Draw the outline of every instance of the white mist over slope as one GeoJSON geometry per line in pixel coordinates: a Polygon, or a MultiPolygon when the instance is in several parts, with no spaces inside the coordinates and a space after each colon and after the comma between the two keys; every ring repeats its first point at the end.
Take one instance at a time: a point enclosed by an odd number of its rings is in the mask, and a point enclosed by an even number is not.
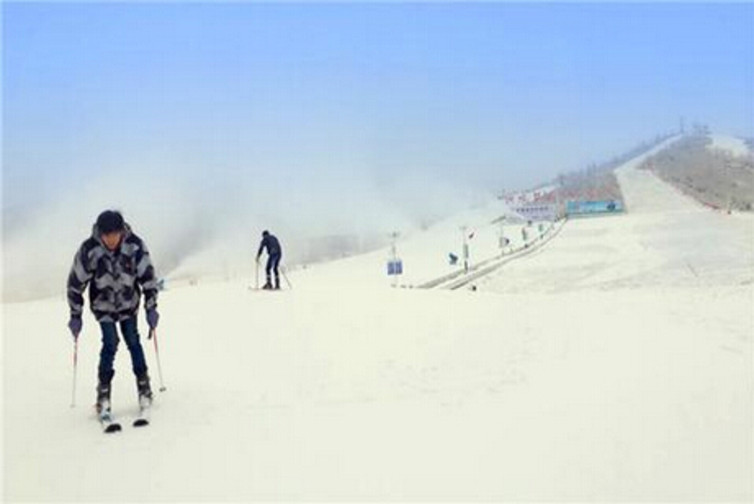
{"type": "Polygon", "coordinates": [[[3,215],[3,298],[10,301],[39,298],[62,294],[74,253],[82,241],[90,236],[92,224],[104,209],[120,209],[135,232],[146,241],[161,276],[187,276],[249,274],[262,231],[269,228],[282,240],[287,263],[298,262],[310,256],[307,252],[311,240],[321,236],[340,235],[353,236],[366,243],[385,243],[390,232],[397,229],[410,231],[486,197],[486,191],[456,188],[449,182],[431,181],[418,188],[409,181],[398,188],[377,188],[369,177],[358,173],[344,174],[336,180],[325,178],[318,181],[314,175],[292,180],[286,177],[261,176],[258,171],[222,170],[211,175],[190,172],[180,177],[156,166],[153,172],[146,167],[130,170],[125,168],[104,174],[85,177],[53,196],[12,206],[3,215]]]}

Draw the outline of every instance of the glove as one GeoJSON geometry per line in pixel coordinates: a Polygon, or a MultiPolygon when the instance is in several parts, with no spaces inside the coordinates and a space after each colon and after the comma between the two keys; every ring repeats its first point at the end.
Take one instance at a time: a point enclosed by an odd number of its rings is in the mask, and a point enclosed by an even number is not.
{"type": "Polygon", "coordinates": [[[69,319],[68,327],[72,334],[74,338],[77,339],[82,329],[83,323],[81,317],[71,316],[70,321],[69,319]]]}
{"type": "Polygon", "coordinates": [[[159,314],[155,308],[149,308],[146,313],[146,319],[150,329],[154,330],[157,327],[159,319],[159,314]]]}

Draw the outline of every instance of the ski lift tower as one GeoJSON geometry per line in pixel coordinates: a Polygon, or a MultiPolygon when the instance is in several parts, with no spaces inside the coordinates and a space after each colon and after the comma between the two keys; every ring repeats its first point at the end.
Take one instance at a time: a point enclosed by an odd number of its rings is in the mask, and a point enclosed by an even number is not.
{"type": "Polygon", "coordinates": [[[467,239],[467,232],[468,226],[464,225],[460,227],[463,239],[462,246],[464,270],[467,274],[469,270],[469,247],[467,239]]]}
{"type": "Polygon", "coordinates": [[[499,231],[498,244],[500,251],[501,257],[504,252],[503,252],[506,245],[506,239],[504,231],[504,226],[506,218],[507,217],[503,216],[498,220],[499,227],[499,231]]]}

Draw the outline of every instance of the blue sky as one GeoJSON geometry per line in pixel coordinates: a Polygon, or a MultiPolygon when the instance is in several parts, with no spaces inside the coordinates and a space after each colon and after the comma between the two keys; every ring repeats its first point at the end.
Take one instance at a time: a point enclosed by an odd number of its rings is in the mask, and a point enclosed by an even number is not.
{"type": "Polygon", "coordinates": [[[490,190],[527,187],[622,152],[638,142],[678,128],[679,118],[706,123],[721,133],[754,136],[754,7],[750,4],[348,4],[169,4],[59,4],[3,3],[3,206],[15,208],[69,194],[109,174],[109,191],[165,191],[167,186],[205,205],[218,205],[208,192],[224,200],[258,200],[257,210],[293,202],[329,212],[345,211],[336,204],[345,193],[371,191],[407,208],[436,205],[442,191],[422,190],[426,180],[461,189],[490,190]]]}

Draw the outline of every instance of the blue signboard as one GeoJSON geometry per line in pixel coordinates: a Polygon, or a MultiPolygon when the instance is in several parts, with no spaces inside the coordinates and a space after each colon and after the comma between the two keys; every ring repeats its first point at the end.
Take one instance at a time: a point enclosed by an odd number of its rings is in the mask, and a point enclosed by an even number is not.
{"type": "Polygon", "coordinates": [[[568,201],[566,205],[566,212],[568,216],[577,215],[590,215],[616,213],[624,211],[622,201],[618,200],[587,200],[585,201],[568,201]]]}
{"type": "Polygon", "coordinates": [[[389,260],[387,266],[388,266],[387,271],[388,276],[396,275],[401,275],[403,271],[402,262],[401,260],[389,260]]]}

